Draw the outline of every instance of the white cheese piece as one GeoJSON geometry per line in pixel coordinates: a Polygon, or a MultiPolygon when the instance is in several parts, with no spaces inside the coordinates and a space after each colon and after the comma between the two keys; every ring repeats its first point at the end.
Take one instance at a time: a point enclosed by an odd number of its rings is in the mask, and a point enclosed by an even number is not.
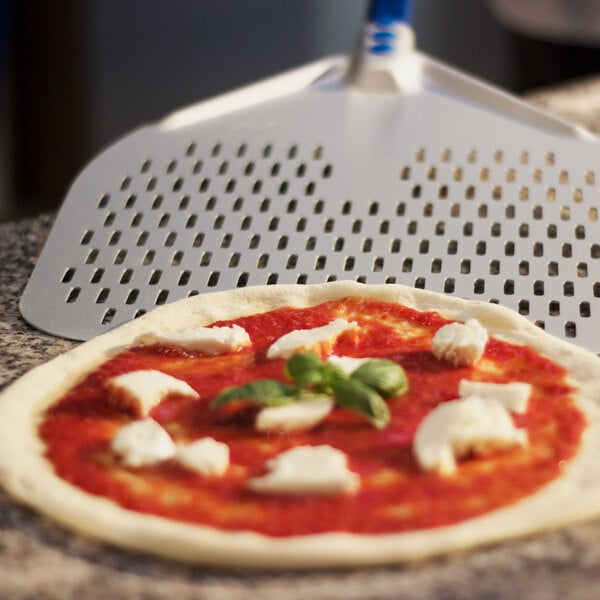
{"type": "Polygon", "coordinates": [[[518,414],[524,414],[527,410],[532,387],[530,384],[521,382],[511,382],[506,384],[472,381],[463,379],[459,383],[459,394],[461,398],[466,398],[470,396],[477,396],[483,399],[492,400],[499,402],[509,411],[518,414]]]}
{"type": "Polygon", "coordinates": [[[127,466],[136,467],[153,464],[171,458],[175,453],[176,448],[175,444],[167,432],[157,422],[150,418],[133,422],[120,428],[112,440],[112,448],[122,459],[127,466]]]}
{"type": "Polygon", "coordinates": [[[209,437],[205,437],[188,444],[178,444],[176,450],[176,460],[185,466],[206,476],[220,476],[224,474],[229,466],[230,458],[230,453],[228,445],[222,442],[218,442],[213,438],[209,437]]]}
{"type": "Polygon", "coordinates": [[[363,358],[350,357],[344,356],[331,355],[327,358],[327,362],[338,368],[348,375],[355,371],[359,367],[366,362],[373,359],[367,357],[363,358]]]}
{"type": "Polygon", "coordinates": [[[169,334],[151,331],[144,334],[137,339],[136,343],[145,345],[156,344],[161,344],[180,347],[185,349],[203,352],[207,354],[217,354],[232,350],[237,350],[251,344],[251,340],[246,330],[235,324],[231,326],[213,327],[201,327],[169,334]]]}
{"type": "Polygon", "coordinates": [[[454,400],[440,404],[425,417],[417,429],[414,440],[414,452],[418,463],[426,471],[436,471],[445,475],[449,475],[456,471],[456,460],[469,454],[480,455],[493,451],[527,444],[527,432],[516,428],[508,411],[499,402],[491,402],[474,396],[464,399],[454,400]]]}
{"type": "Polygon", "coordinates": [[[338,318],[323,326],[310,329],[296,330],[282,336],[270,346],[267,352],[267,358],[271,359],[278,358],[288,359],[295,353],[299,351],[325,345],[332,346],[338,336],[344,332],[358,328],[357,323],[338,318]]]}
{"type": "Polygon", "coordinates": [[[437,360],[443,360],[457,366],[465,366],[473,364],[483,354],[488,338],[488,334],[485,328],[475,319],[470,319],[463,323],[451,323],[440,328],[436,333],[432,341],[432,351],[437,360]]]}
{"type": "Polygon", "coordinates": [[[263,408],[256,417],[255,426],[259,431],[273,431],[286,432],[307,430],[313,427],[322,421],[329,413],[333,407],[335,401],[327,396],[323,396],[314,399],[303,401],[293,402],[288,404],[263,408]]]}
{"type": "Polygon", "coordinates": [[[341,451],[328,445],[319,446],[299,446],[283,452],[266,463],[271,472],[263,476],[251,479],[248,484],[250,489],[263,493],[288,494],[319,494],[324,495],[353,492],[358,489],[360,481],[359,476],[348,469],[346,455],[341,451]]]}
{"type": "Polygon", "coordinates": [[[112,401],[131,411],[137,416],[147,416],[152,408],[154,407],[170,394],[193,398],[199,398],[199,394],[186,382],[156,370],[138,370],[114,377],[107,382],[107,386],[112,401]]]}

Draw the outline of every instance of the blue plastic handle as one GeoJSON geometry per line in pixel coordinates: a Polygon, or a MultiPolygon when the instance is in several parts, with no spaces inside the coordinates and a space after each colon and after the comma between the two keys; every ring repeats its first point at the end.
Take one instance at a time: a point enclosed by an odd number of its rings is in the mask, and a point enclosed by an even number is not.
{"type": "Polygon", "coordinates": [[[379,24],[389,24],[395,22],[410,22],[412,4],[411,0],[371,0],[368,17],[371,22],[379,24]]]}

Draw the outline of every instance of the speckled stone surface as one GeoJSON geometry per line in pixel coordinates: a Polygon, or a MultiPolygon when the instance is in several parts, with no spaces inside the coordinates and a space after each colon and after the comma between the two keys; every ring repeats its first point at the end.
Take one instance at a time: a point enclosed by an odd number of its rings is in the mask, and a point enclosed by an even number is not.
{"type": "MultiPolygon", "coordinates": [[[[122,552],[74,535],[15,503],[0,491],[0,599],[92,599],[176,599],[231,600],[257,598],[263,600],[328,599],[361,600],[410,598],[416,600],[475,598],[483,599],[596,600],[600,597],[600,519],[525,539],[415,564],[376,568],[292,573],[238,572],[191,567],[154,558],[122,552]]],[[[19,315],[18,300],[51,225],[52,216],[0,225],[0,386],[6,385],[31,368],[72,347],[75,343],[48,336],[28,326],[19,315]]],[[[532,94],[531,100],[600,132],[600,82],[592,80],[553,90],[532,94]]]]}

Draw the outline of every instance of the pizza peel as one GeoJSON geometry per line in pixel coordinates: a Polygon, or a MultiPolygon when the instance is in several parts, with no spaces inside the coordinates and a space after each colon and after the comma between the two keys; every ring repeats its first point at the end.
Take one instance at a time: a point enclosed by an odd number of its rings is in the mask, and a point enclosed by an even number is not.
{"type": "Polygon", "coordinates": [[[600,241],[598,206],[600,146],[591,133],[541,111],[500,90],[438,62],[416,50],[405,1],[373,1],[355,54],[331,57],[176,112],[121,139],[98,156],[79,175],[68,192],[20,302],[21,314],[30,324],[50,334],[77,340],[85,340],[137,317],[156,306],[198,293],[264,284],[318,283],[341,279],[370,283],[400,283],[456,296],[499,303],[514,309],[550,333],[599,353],[600,241]]]}

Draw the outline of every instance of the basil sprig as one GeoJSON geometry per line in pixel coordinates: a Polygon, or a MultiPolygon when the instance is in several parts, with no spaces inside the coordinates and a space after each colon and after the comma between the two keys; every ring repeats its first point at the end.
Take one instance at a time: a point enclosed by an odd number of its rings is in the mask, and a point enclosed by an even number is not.
{"type": "Polygon", "coordinates": [[[260,379],[245,385],[229,387],[218,395],[211,403],[211,407],[215,408],[234,400],[246,399],[268,406],[276,406],[311,399],[325,394],[333,398],[337,405],[356,412],[364,417],[377,428],[384,428],[390,423],[390,411],[384,399],[404,394],[408,389],[408,383],[404,369],[394,362],[386,359],[373,359],[365,361],[349,375],[339,368],[321,360],[313,353],[297,353],[288,360],[283,373],[294,382],[289,384],[274,380],[260,379]]]}

